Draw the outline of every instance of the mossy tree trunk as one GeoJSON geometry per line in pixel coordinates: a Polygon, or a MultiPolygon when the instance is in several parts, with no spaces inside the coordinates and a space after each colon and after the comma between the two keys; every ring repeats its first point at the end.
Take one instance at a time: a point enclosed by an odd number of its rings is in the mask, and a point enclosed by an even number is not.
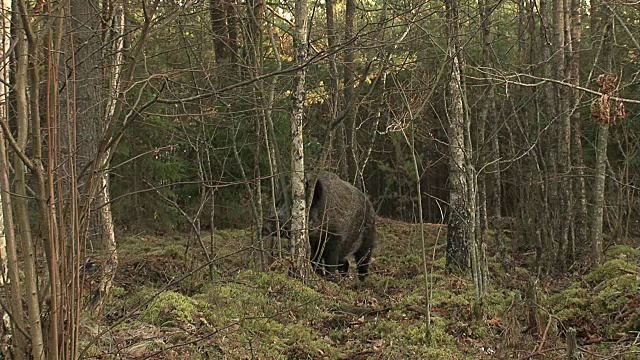
{"type": "Polygon", "coordinates": [[[447,96],[449,100],[447,104],[449,155],[449,210],[446,257],[446,268],[448,272],[457,273],[464,271],[469,268],[469,228],[472,224],[468,200],[468,185],[466,175],[467,164],[465,153],[465,118],[463,107],[460,67],[459,22],[459,12],[457,0],[446,0],[445,5],[447,10],[448,36],[447,60],[450,61],[450,77],[447,86],[447,96]]]}

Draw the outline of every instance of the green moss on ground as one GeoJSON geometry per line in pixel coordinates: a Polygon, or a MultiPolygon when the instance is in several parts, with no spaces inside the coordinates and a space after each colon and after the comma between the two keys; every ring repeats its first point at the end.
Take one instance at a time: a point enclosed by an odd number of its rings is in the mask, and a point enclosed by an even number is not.
{"type": "MultiPolygon", "coordinates": [[[[116,346],[125,358],[164,357],[168,358],[245,359],[455,359],[508,358],[539,345],[539,335],[528,329],[528,303],[523,299],[531,272],[520,266],[530,260],[524,259],[508,272],[504,271],[501,258],[489,256],[490,288],[484,298],[482,318],[474,318],[473,309],[477,306],[470,274],[445,275],[444,246],[446,235],[441,225],[426,225],[427,263],[423,263],[419,225],[381,219],[379,231],[380,244],[374,255],[371,275],[361,284],[353,273],[337,283],[313,276],[306,285],[287,275],[285,267],[275,264],[269,271],[259,271],[259,253],[248,249],[253,235],[247,230],[215,231],[214,240],[216,262],[211,274],[200,245],[191,238],[136,236],[120,240],[121,267],[110,302],[105,310],[105,323],[93,326],[108,326],[115,321],[125,319],[88,353],[99,358],[116,346]],[[431,305],[431,342],[426,341],[424,265],[430,271],[431,305]]],[[[605,263],[581,277],[552,280],[539,285],[535,311],[543,320],[548,312],[560,321],[559,332],[551,332],[547,340],[563,344],[562,329],[575,326],[580,334],[614,338],[634,329],[639,321],[633,319],[638,283],[634,273],[638,249],[626,246],[612,246],[607,251],[605,263]],[[631,314],[622,320],[621,314],[631,314]]],[[[616,352],[618,348],[606,349],[596,344],[590,349],[608,354],[616,352]]]]}
{"type": "Polygon", "coordinates": [[[141,313],[139,317],[140,321],[145,321],[158,326],[175,326],[193,323],[195,318],[199,315],[197,311],[198,305],[197,301],[184,295],[171,291],[167,291],[158,295],[141,313]]]}
{"type": "Polygon", "coordinates": [[[629,258],[625,259],[616,258],[607,261],[585,276],[584,279],[592,285],[596,285],[601,282],[609,279],[613,279],[624,274],[635,274],[637,270],[637,265],[631,262],[629,258]]]}
{"type": "Polygon", "coordinates": [[[633,322],[632,316],[637,313],[637,301],[638,285],[636,260],[637,250],[626,246],[616,246],[609,249],[607,254],[610,259],[584,276],[582,282],[575,282],[567,289],[550,297],[549,303],[554,314],[567,326],[571,326],[595,336],[606,338],[631,330],[633,322]]]}

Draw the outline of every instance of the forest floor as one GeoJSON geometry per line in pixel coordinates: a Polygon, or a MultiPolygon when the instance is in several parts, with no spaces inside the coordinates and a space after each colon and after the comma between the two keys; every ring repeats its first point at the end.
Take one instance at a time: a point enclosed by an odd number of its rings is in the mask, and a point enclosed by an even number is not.
{"type": "Polygon", "coordinates": [[[446,229],[443,225],[425,224],[426,267],[431,287],[431,343],[426,342],[425,279],[420,226],[380,218],[379,225],[379,245],[375,252],[371,275],[362,284],[353,273],[338,283],[315,277],[306,285],[287,275],[283,261],[275,261],[267,271],[260,271],[258,252],[251,245],[252,233],[245,230],[221,230],[205,236],[199,241],[192,236],[131,236],[120,238],[120,263],[111,298],[99,320],[86,318],[82,323],[81,349],[92,343],[83,354],[84,358],[115,359],[547,359],[566,358],[566,334],[569,328],[576,329],[579,349],[585,359],[637,359],[640,353],[638,309],[638,249],[630,246],[618,245],[608,246],[605,264],[595,269],[571,268],[563,276],[549,275],[536,282],[528,269],[535,256],[532,249],[520,249],[521,258],[504,261],[488,248],[489,287],[481,317],[474,317],[474,288],[470,275],[461,277],[444,274],[446,229]],[[212,250],[213,267],[208,266],[203,246],[212,250]]]}

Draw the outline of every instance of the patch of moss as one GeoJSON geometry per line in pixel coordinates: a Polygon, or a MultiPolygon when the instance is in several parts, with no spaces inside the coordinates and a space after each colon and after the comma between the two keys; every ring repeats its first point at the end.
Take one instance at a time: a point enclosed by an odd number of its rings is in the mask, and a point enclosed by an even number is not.
{"type": "Polygon", "coordinates": [[[424,306],[425,305],[424,300],[424,294],[425,296],[424,288],[420,288],[422,289],[417,289],[407,294],[407,295],[400,299],[399,305],[403,307],[414,305],[424,306]]]}
{"type": "Polygon", "coordinates": [[[514,273],[516,277],[523,277],[528,278],[530,274],[528,270],[526,268],[517,266],[513,268],[513,273],[514,273]]]}
{"type": "Polygon", "coordinates": [[[443,256],[438,258],[433,262],[433,267],[436,269],[445,269],[446,263],[446,258],[447,257],[443,256]]]}
{"type": "Polygon", "coordinates": [[[163,326],[175,326],[178,324],[189,324],[193,323],[194,317],[198,315],[198,302],[182,294],[171,291],[167,291],[162,293],[147,306],[141,313],[139,317],[140,320],[147,321],[153,324],[163,326]]]}
{"type": "MultiPolygon", "coordinates": [[[[291,277],[283,273],[273,272],[267,272],[245,271],[240,274],[239,279],[243,279],[260,288],[271,296],[276,296],[278,300],[285,302],[290,302],[296,304],[307,303],[317,305],[326,305],[324,295],[313,288],[305,285],[298,280],[291,277]]],[[[325,286],[336,286],[335,284],[328,282],[325,286]]]]}
{"type": "Polygon", "coordinates": [[[422,353],[422,358],[427,359],[465,359],[469,357],[460,354],[454,347],[431,347],[426,347],[422,353]]]}
{"type": "Polygon", "coordinates": [[[470,301],[474,297],[470,294],[456,294],[451,291],[447,289],[435,289],[432,295],[431,301],[433,306],[442,307],[448,309],[456,309],[467,308],[471,305],[470,301]]]}
{"type": "Polygon", "coordinates": [[[589,308],[589,294],[587,289],[572,287],[558,294],[551,296],[548,300],[554,313],[563,321],[578,318],[583,318],[589,316],[590,313],[589,308]]]}
{"type": "Polygon", "coordinates": [[[144,254],[145,257],[154,256],[161,256],[174,259],[175,260],[185,260],[185,249],[184,245],[186,240],[180,237],[160,237],[143,235],[139,236],[134,235],[120,239],[118,243],[120,253],[125,256],[128,255],[137,255],[144,254]]]}
{"type": "Polygon", "coordinates": [[[502,292],[494,290],[490,290],[485,296],[485,303],[487,307],[487,310],[490,310],[492,314],[498,315],[503,313],[512,305],[513,301],[517,294],[517,291],[502,292]]]}
{"type": "Polygon", "coordinates": [[[391,340],[403,344],[410,344],[415,345],[426,344],[426,334],[423,324],[404,324],[398,321],[386,319],[382,319],[377,321],[372,321],[366,324],[363,328],[362,334],[367,340],[380,339],[391,340]]]}
{"type": "MultiPolygon", "coordinates": [[[[440,358],[445,355],[450,359],[461,358],[458,353],[456,348],[457,342],[454,337],[446,333],[443,329],[442,322],[433,321],[431,327],[431,343],[427,344],[426,326],[423,319],[414,321],[386,318],[366,323],[358,331],[359,343],[379,344],[384,349],[380,350],[385,354],[384,358],[440,358]]],[[[434,316],[433,320],[437,320],[434,316]]]]}
{"type": "Polygon", "coordinates": [[[126,290],[123,288],[118,286],[114,286],[111,288],[110,295],[110,296],[117,297],[122,297],[126,294],[126,290]]]}
{"type": "Polygon", "coordinates": [[[598,286],[601,290],[597,294],[596,298],[598,302],[593,304],[596,305],[593,312],[616,312],[624,309],[625,305],[629,304],[629,297],[636,296],[635,291],[637,288],[637,283],[636,276],[631,274],[624,274],[624,275],[611,279],[606,280],[602,285],[598,286]]]}
{"type": "Polygon", "coordinates": [[[193,297],[198,303],[203,303],[207,305],[204,315],[208,322],[215,327],[225,326],[229,323],[243,318],[249,315],[259,317],[274,313],[270,310],[271,306],[268,302],[269,299],[245,285],[232,282],[228,283],[211,285],[207,287],[205,293],[197,295],[193,297]]]}
{"type": "Polygon", "coordinates": [[[612,279],[627,273],[627,274],[636,272],[636,264],[622,259],[613,259],[609,260],[586,275],[584,279],[592,285],[597,284],[607,279],[612,279]]]}
{"type": "Polygon", "coordinates": [[[126,291],[125,289],[118,287],[114,287],[111,294],[111,299],[104,310],[105,315],[109,317],[120,317],[132,311],[141,304],[153,297],[157,290],[146,287],[141,287],[132,291],[126,291]]]}
{"type": "Polygon", "coordinates": [[[261,348],[266,358],[281,359],[293,358],[298,359],[335,358],[342,358],[342,352],[326,341],[316,333],[306,323],[299,323],[284,325],[270,319],[256,319],[243,323],[243,328],[251,332],[246,334],[253,338],[258,337],[261,341],[255,345],[261,348]]]}
{"type": "Polygon", "coordinates": [[[609,258],[623,258],[625,257],[630,259],[638,257],[638,249],[627,245],[615,245],[611,247],[606,251],[606,256],[609,258]]]}
{"type": "Polygon", "coordinates": [[[590,317],[590,312],[582,308],[565,308],[560,310],[555,314],[561,321],[574,322],[580,319],[584,319],[590,317]]]}
{"type": "Polygon", "coordinates": [[[558,294],[553,295],[549,297],[548,301],[552,306],[552,308],[560,307],[564,308],[571,307],[585,307],[588,303],[588,289],[579,288],[574,286],[558,294]]]}
{"type": "Polygon", "coordinates": [[[335,302],[329,297],[315,289],[304,285],[299,281],[281,273],[271,272],[264,273],[247,270],[238,274],[235,281],[213,284],[206,287],[205,292],[194,297],[198,302],[208,304],[208,310],[205,315],[210,324],[217,326],[222,326],[235,319],[243,320],[249,317],[261,317],[274,319],[284,324],[292,324],[301,319],[322,319],[329,316],[328,310],[335,302]]]}

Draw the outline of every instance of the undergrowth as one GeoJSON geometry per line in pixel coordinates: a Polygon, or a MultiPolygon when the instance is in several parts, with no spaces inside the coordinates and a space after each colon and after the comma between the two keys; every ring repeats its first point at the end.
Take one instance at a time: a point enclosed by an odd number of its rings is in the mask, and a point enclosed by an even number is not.
{"type": "MultiPolygon", "coordinates": [[[[452,276],[444,273],[444,228],[439,225],[427,226],[427,265],[432,293],[426,294],[418,226],[386,220],[379,227],[380,242],[375,254],[371,275],[361,284],[353,273],[336,283],[316,276],[304,283],[287,275],[285,267],[277,261],[266,271],[261,270],[259,253],[251,251],[252,234],[247,231],[224,231],[214,235],[213,267],[209,269],[201,244],[211,244],[191,238],[163,238],[140,236],[123,239],[120,250],[121,264],[112,297],[99,323],[86,326],[103,328],[116,324],[88,353],[102,358],[276,359],[457,359],[514,358],[541,348],[562,348],[566,331],[570,326],[578,330],[580,346],[590,346],[590,351],[607,354],[638,351],[629,340],[638,332],[637,307],[638,281],[636,275],[637,249],[626,246],[615,246],[608,249],[606,261],[599,267],[565,281],[537,282],[535,305],[530,298],[528,287],[533,276],[526,268],[516,266],[507,272],[497,257],[489,257],[490,286],[482,304],[482,317],[473,317],[474,291],[470,276],[452,276]],[[426,295],[431,299],[429,333],[426,322],[426,295]],[[543,337],[547,324],[552,325],[543,337]]],[[[556,350],[540,356],[556,357],[561,353],[556,350]]]]}

